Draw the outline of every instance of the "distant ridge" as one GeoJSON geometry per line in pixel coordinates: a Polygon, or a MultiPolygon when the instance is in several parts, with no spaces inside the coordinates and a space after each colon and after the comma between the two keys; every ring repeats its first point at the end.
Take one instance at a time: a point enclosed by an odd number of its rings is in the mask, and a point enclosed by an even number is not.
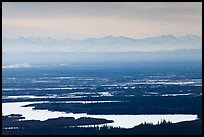
{"type": "Polygon", "coordinates": [[[11,39],[3,38],[2,41],[3,48],[3,52],[59,52],[118,52],[139,51],[153,52],[156,51],[172,51],[186,49],[202,49],[202,38],[195,35],[189,35],[181,36],[177,37],[172,35],[164,35],[139,39],[130,38],[125,36],[114,36],[110,35],[105,37],[97,38],[89,38],[81,40],[69,39],[70,38],[62,39],[57,39],[49,37],[20,37],[15,39],[11,39]]]}

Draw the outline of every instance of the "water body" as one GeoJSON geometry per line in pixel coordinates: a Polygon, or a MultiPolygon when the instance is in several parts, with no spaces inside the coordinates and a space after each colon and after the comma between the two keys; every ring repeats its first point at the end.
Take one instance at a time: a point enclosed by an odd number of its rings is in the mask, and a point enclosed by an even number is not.
{"type": "MultiPolygon", "coordinates": [[[[161,121],[164,120],[174,123],[185,121],[190,121],[195,120],[197,119],[197,115],[182,114],[177,114],[171,115],[173,114],[157,115],[89,115],[86,113],[77,113],[77,114],[61,112],[56,111],[40,110],[33,110],[33,107],[22,107],[22,106],[35,103],[47,103],[47,101],[42,101],[44,102],[18,102],[6,103],[2,103],[2,111],[3,115],[17,114],[21,114],[21,115],[26,118],[23,120],[39,120],[43,121],[51,118],[66,117],[73,117],[77,119],[81,117],[102,118],[109,120],[113,120],[115,122],[106,124],[108,126],[118,127],[125,128],[131,128],[145,122],[147,123],[151,123],[156,124],[161,121]]],[[[98,126],[102,126],[105,124],[102,124],[98,126]]]]}
{"type": "MultiPolygon", "coordinates": [[[[75,65],[68,67],[64,66],[36,68],[35,67],[10,69],[3,68],[2,73],[2,109],[3,115],[20,114],[27,120],[46,120],[50,118],[67,117],[71,117],[78,118],[82,117],[103,118],[114,121],[114,123],[110,123],[106,125],[118,127],[130,128],[145,122],[156,124],[164,120],[174,123],[178,122],[196,120],[202,113],[202,108],[201,104],[202,98],[202,67],[201,63],[174,63],[170,64],[166,63],[154,64],[140,64],[106,65],[75,65]],[[51,103],[49,102],[64,103],[73,103],[64,105],[73,106],[80,110],[84,106],[88,106],[88,108],[81,111],[82,113],[77,114],[44,110],[33,110],[33,107],[22,107],[22,106],[35,103],[51,103]],[[89,115],[90,110],[97,112],[99,115],[89,115]],[[157,114],[159,115],[131,115],[134,114],[157,114]],[[101,115],[102,114],[107,114],[106,111],[111,110],[110,115],[101,115]],[[120,112],[127,112],[126,114],[120,112]],[[76,103],[82,103],[79,105],[76,103]],[[128,112],[128,106],[130,108],[128,112]]],[[[69,111],[69,110],[60,105],[55,107],[62,107],[62,111],[69,111]]],[[[70,107],[70,111],[75,112],[71,110],[74,107],[70,107]]]]}

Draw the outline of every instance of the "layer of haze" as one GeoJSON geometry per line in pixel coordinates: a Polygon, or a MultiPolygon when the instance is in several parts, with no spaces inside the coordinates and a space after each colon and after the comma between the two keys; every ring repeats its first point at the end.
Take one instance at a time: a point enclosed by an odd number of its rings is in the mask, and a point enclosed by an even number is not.
{"type": "Polygon", "coordinates": [[[42,37],[67,38],[82,39],[92,37],[101,37],[109,35],[118,36],[125,36],[135,38],[141,38],[161,35],[166,34],[171,34],[176,36],[180,36],[189,34],[193,35],[202,36],[202,2],[144,2],[94,2],[89,2],[85,3],[81,2],[48,2],[50,3],[42,2],[3,2],[2,7],[2,28],[3,37],[10,38],[16,38],[22,36],[42,37]]]}
{"type": "Polygon", "coordinates": [[[98,62],[96,63],[105,62],[156,62],[160,61],[164,62],[171,61],[171,62],[198,61],[202,60],[202,2],[113,2],[89,2],[85,3],[81,2],[31,2],[3,2],[2,7],[2,27],[3,39],[2,37],[3,60],[2,60],[4,68],[27,67],[37,64],[51,64],[55,63],[60,64],[83,63],[98,62]]]}

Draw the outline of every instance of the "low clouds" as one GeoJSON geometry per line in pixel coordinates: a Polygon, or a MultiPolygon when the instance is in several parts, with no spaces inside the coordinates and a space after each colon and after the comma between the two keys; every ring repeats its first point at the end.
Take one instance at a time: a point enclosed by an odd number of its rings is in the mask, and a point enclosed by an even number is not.
{"type": "Polygon", "coordinates": [[[190,2],[179,2],[181,3],[175,2],[62,2],[56,3],[58,2],[50,2],[48,3],[44,2],[40,3],[36,2],[28,2],[30,3],[22,2],[14,3],[3,3],[3,13],[4,17],[16,18],[21,17],[27,18],[32,17],[44,18],[59,17],[78,17],[82,16],[91,17],[111,17],[126,18],[128,17],[134,19],[140,18],[140,19],[144,18],[151,19],[160,19],[168,17],[173,15],[175,18],[175,14],[181,18],[192,17],[198,17],[202,15],[202,7],[201,3],[195,2],[196,3],[190,2]],[[183,16],[187,14],[189,16],[183,16]]]}
{"type": "Polygon", "coordinates": [[[29,3],[21,2],[17,3],[13,2],[14,3],[3,3],[2,12],[3,36],[6,37],[33,36],[49,36],[61,38],[71,37],[74,38],[101,37],[107,35],[117,35],[115,36],[123,35],[135,38],[140,38],[165,34],[181,35],[192,34],[201,36],[202,32],[202,2],[189,2],[191,3],[177,2],[152,2],[133,2],[135,3],[127,2],[94,2],[96,3],[91,2],[83,3],[84,2],[74,3],[75,2],[61,3],[53,2],[49,3],[43,2],[44,3],[33,2],[29,3]]]}

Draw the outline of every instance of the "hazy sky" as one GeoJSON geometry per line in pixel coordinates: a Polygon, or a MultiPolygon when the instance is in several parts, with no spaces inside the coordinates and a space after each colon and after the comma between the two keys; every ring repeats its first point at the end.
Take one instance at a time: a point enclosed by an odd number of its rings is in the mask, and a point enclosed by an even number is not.
{"type": "Polygon", "coordinates": [[[4,2],[2,5],[2,21],[3,37],[11,38],[20,36],[49,37],[47,36],[58,38],[73,38],[78,39],[90,37],[101,37],[109,35],[120,36],[126,36],[134,38],[141,38],[166,34],[172,34],[178,36],[190,34],[202,36],[202,3],[200,2],[159,2],[118,2],[87,2],[85,3],[81,2],[73,3],[69,2],[65,3],[57,2],[48,2],[50,3],[42,2],[4,2]]]}

